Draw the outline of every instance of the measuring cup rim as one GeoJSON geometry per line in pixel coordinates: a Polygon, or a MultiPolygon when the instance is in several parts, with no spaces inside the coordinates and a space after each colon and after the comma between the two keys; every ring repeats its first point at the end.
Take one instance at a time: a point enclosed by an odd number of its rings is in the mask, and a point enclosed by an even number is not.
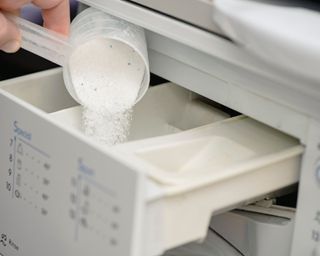
{"type": "MultiPolygon", "coordinates": [[[[140,101],[145,94],[149,86],[150,80],[150,69],[149,65],[148,56],[145,56],[138,48],[126,41],[120,38],[114,37],[108,37],[102,36],[100,37],[94,38],[95,39],[100,38],[102,38],[117,41],[122,43],[134,50],[134,51],[138,53],[139,56],[142,60],[144,64],[144,68],[145,68],[143,77],[141,82],[141,86],[136,99],[135,104],[140,101]]],[[[78,103],[82,105],[83,104],[81,100],[79,98],[72,82],[69,65],[69,60],[68,60],[65,65],[63,69],[63,77],[65,85],[67,89],[70,94],[78,103]]],[[[94,39],[90,38],[92,39],[86,40],[84,40],[81,44],[87,43],[88,42],[94,39]]],[[[70,59],[75,49],[70,53],[69,58],[70,59]]],[[[147,52],[146,50],[146,54],[148,54],[147,52]]]]}

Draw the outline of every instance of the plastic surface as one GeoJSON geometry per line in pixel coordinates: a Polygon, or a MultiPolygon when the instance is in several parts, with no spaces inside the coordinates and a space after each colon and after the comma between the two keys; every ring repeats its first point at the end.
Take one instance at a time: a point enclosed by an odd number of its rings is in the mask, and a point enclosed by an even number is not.
{"type": "MultiPolygon", "coordinates": [[[[163,191],[162,195],[156,195],[148,201],[148,209],[161,209],[161,228],[163,248],[167,249],[205,237],[207,226],[211,216],[241,206],[248,204],[272,195],[272,193],[295,183],[299,180],[300,157],[303,152],[303,147],[296,141],[247,117],[237,117],[176,134],[126,143],[118,147],[123,154],[130,154],[132,159],[137,158],[138,162],[151,180],[158,184],[163,191]]],[[[158,226],[159,220],[152,218],[150,226],[158,226]]],[[[152,235],[153,229],[149,230],[148,236],[152,235]]]]}
{"type": "Polygon", "coordinates": [[[266,256],[272,255],[275,256],[281,256],[290,255],[290,249],[294,224],[294,212],[292,215],[293,218],[288,219],[270,214],[270,215],[240,210],[236,210],[234,211],[225,213],[215,216],[211,219],[210,226],[212,228],[232,245],[240,251],[243,255],[266,256]]]}
{"type": "Polygon", "coordinates": [[[65,65],[71,52],[73,47],[70,43],[68,38],[60,34],[35,24],[19,17],[11,15],[7,15],[9,19],[16,23],[20,29],[21,33],[21,47],[44,58],[57,64],[63,66],[65,65]]]}
{"type": "MultiPolygon", "coordinates": [[[[193,93],[186,89],[171,83],[165,84],[150,88],[143,99],[134,106],[132,126],[131,127],[129,137],[129,141],[170,134],[179,132],[222,120],[229,117],[227,114],[203,102],[193,93]]],[[[51,114],[52,117],[57,120],[73,127],[78,130],[81,130],[81,106],[72,107],[64,109],[51,114]]]]}
{"type": "Polygon", "coordinates": [[[279,155],[284,158],[302,153],[302,148],[296,146],[298,145],[297,141],[275,130],[244,116],[240,116],[197,128],[174,135],[170,135],[121,146],[118,146],[133,153],[137,157],[151,164],[154,168],[148,169],[148,175],[161,183],[166,184],[183,184],[186,185],[199,182],[206,184],[214,183],[233,178],[238,175],[243,175],[248,171],[279,161],[279,155]]]}

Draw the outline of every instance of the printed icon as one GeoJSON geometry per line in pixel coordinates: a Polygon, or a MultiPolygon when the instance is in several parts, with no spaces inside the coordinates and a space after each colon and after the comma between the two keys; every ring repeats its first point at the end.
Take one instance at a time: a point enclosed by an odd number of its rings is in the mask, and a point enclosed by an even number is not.
{"type": "Polygon", "coordinates": [[[120,208],[116,205],[115,206],[114,205],[112,209],[113,213],[119,213],[120,212],[120,208]]]}
{"type": "Polygon", "coordinates": [[[11,137],[10,139],[9,144],[10,148],[13,144],[14,141],[11,137]]]}
{"type": "Polygon", "coordinates": [[[119,224],[116,222],[112,222],[111,224],[111,228],[115,230],[117,230],[119,228],[119,224]]]}
{"type": "Polygon", "coordinates": [[[19,155],[20,154],[22,157],[23,155],[23,147],[21,143],[19,143],[17,147],[17,151],[19,155]]]}
{"type": "Polygon", "coordinates": [[[43,165],[46,170],[49,170],[50,168],[50,164],[48,163],[44,163],[44,165],[43,165]]]}
{"type": "Polygon", "coordinates": [[[87,185],[85,185],[83,191],[84,196],[89,196],[90,192],[89,186],[87,185]]]}
{"type": "Polygon", "coordinates": [[[75,210],[71,209],[69,211],[69,215],[71,219],[75,219],[76,218],[76,214],[75,210]]]}
{"type": "Polygon", "coordinates": [[[72,193],[71,195],[70,193],[70,199],[71,203],[75,204],[77,200],[77,199],[76,195],[72,193]]]}
{"type": "Polygon", "coordinates": [[[42,208],[41,210],[41,214],[45,216],[49,213],[48,212],[46,209],[42,208]]]}
{"type": "Polygon", "coordinates": [[[3,246],[7,246],[7,235],[3,233],[1,235],[0,245],[1,243],[3,246]]]}
{"type": "Polygon", "coordinates": [[[44,200],[48,200],[49,196],[48,195],[43,193],[42,196],[43,201],[44,200]]]}
{"type": "Polygon", "coordinates": [[[6,189],[9,191],[11,191],[11,184],[8,182],[6,182],[6,189]]]}
{"type": "Polygon", "coordinates": [[[49,185],[50,181],[46,178],[43,178],[43,184],[45,185],[49,185]]]}
{"type": "Polygon", "coordinates": [[[117,244],[117,240],[114,238],[112,238],[110,239],[110,243],[112,246],[116,246],[117,244]]]}
{"type": "Polygon", "coordinates": [[[21,198],[21,194],[19,190],[17,188],[15,191],[15,194],[16,198],[19,198],[17,199],[21,198]]]}
{"type": "Polygon", "coordinates": [[[17,169],[20,170],[22,169],[22,161],[19,157],[17,160],[17,169]]]}
{"type": "Polygon", "coordinates": [[[8,175],[11,176],[12,174],[12,169],[10,167],[8,170],[8,175]]]}
{"type": "Polygon", "coordinates": [[[11,154],[9,154],[9,161],[12,162],[13,160],[13,155],[11,154]]]}
{"type": "Polygon", "coordinates": [[[319,242],[320,240],[320,232],[316,230],[312,230],[312,240],[316,241],[314,242],[319,242]]]}
{"type": "Polygon", "coordinates": [[[80,221],[81,225],[85,228],[89,227],[88,226],[87,220],[85,218],[81,218],[80,221]]]}

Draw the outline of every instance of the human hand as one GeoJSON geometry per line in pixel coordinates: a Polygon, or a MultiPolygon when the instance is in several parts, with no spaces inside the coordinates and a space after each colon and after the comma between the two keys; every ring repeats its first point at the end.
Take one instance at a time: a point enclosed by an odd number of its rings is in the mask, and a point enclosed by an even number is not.
{"type": "Polygon", "coordinates": [[[69,31],[70,16],[69,11],[69,1],[67,0],[4,0],[0,0],[0,49],[8,53],[15,52],[20,48],[20,43],[21,39],[19,30],[14,23],[6,18],[3,12],[7,12],[17,14],[19,14],[20,9],[26,4],[31,2],[37,6],[42,9],[42,14],[44,22],[44,27],[55,31],[59,33],[67,35],[69,31]]]}

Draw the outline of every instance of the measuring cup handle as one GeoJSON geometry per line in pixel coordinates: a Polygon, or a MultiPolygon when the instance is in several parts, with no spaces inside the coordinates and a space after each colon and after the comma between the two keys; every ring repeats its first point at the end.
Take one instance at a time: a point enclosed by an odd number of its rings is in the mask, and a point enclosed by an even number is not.
{"type": "Polygon", "coordinates": [[[56,32],[52,31],[28,21],[19,17],[9,14],[5,15],[16,24],[20,28],[21,34],[21,47],[29,51],[46,59],[59,65],[64,66],[71,52],[71,45],[69,42],[68,38],[56,32]]]}

